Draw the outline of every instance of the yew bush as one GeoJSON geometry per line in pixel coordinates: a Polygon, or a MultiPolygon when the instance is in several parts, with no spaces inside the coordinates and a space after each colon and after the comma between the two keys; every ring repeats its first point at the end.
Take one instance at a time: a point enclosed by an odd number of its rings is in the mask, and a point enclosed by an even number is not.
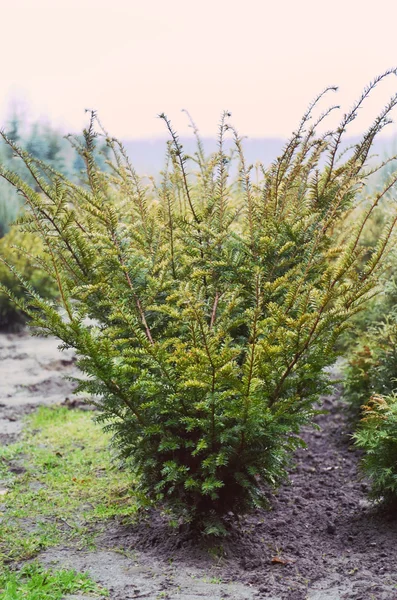
{"type": "Polygon", "coordinates": [[[318,124],[325,122],[333,107],[314,119],[318,104],[330,90],[323,92],[310,107],[281,155],[269,168],[259,167],[260,177],[253,181],[243,153],[243,142],[224,113],[219,125],[218,150],[207,158],[199,137],[196,155],[188,158],[166,115],[161,115],[170,134],[164,171],[158,181],[149,183],[135,172],[121,144],[102,129],[94,113],[83,137],[70,139],[86,164],[86,183],[78,186],[4,137],[15,154],[20,157],[35,180],[34,189],[16,174],[0,166],[0,175],[20,191],[28,207],[18,226],[41,237],[46,257],[39,262],[58,287],[59,301],[45,300],[21,274],[17,275],[27,291],[26,299],[13,299],[43,333],[56,335],[66,347],[75,348],[80,368],[86,376],[78,387],[92,395],[99,409],[98,420],[113,432],[113,444],[118,453],[139,476],[140,489],[150,501],[166,505],[191,520],[209,525],[212,517],[229,511],[240,512],[264,501],[263,490],[277,485],[286,475],[286,467],[295,448],[303,443],[298,434],[302,425],[312,422],[315,402],[328,386],[324,368],[336,359],[335,341],[374,292],[383,256],[389,244],[397,215],[385,222],[380,239],[363,260],[360,242],[367,223],[385,193],[396,183],[397,175],[392,173],[383,188],[373,193],[359,221],[347,229],[343,225],[375,167],[367,162],[374,138],[387,124],[397,97],[393,97],[359,142],[341,153],[345,131],[376,84],[390,72],[374,80],[336,129],[318,135],[318,124]],[[95,144],[101,135],[114,156],[103,171],[95,159],[95,144]],[[236,182],[229,174],[233,163],[239,168],[236,182]],[[232,140],[233,151],[226,150],[226,137],[232,140]]]}

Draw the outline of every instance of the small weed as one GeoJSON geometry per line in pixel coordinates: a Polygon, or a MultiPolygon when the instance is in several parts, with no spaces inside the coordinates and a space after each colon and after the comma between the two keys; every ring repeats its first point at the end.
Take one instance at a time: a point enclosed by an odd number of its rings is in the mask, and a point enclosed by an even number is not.
{"type": "Polygon", "coordinates": [[[214,576],[210,577],[205,577],[201,580],[205,583],[210,584],[220,584],[222,583],[222,579],[218,577],[214,576]]]}
{"type": "Polygon", "coordinates": [[[213,546],[208,549],[209,554],[213,560],[218,562],[219,563],[222,559],[224,557],[225,553],[223,545],[216,545],[218,546],[213,546]]]}

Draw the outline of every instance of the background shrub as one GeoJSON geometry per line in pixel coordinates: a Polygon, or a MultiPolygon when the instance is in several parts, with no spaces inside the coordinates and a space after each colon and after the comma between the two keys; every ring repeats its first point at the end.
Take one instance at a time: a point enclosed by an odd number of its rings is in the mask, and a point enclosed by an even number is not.
{"type": "MultiPolygon", "coordinates": [[[[360,353],[364,344],[373,346],[376,333],[372,331],[372,328],[382,324],[387,316],[392,313],[397,302],[397,282],[396,278],[397,256],[395,247],[390,245],[376,292],[373,298],[369,300],[364,311],[360,311],[352,320],[351,326],[341,337],[338,343],[344,354],[354,353],[352,359],[355,360],[355,351],[360,353]]],[[[395,209],[394,187],[392,187],[384,195],[379,204],[378,210],[372,212],[360,240],[361,258],[358,262],[358,269],[363,267],[370,254],[376,246],[384,230],[385,225],[395,209]]],[[[346,219],[344,227],[354,227],[355,223],[361,220],[368,208],[369,203],[366,193],[370,196],[385,188],[392,174],[391,167],[396,165],[396,160],[391,160],[366,183],[366,191],[346,219]]]]}
{"type": "Polygon", "coordinates": [[[369,304],[368,308],[357,316],[354,320],[354,326],[345,339],[345,347],[348,359],[344,371],[345,376],[344,387],[344,397],[351,405],[357,416],[361,405],[366,403],[373,394],[388,395],[395,391],[397,387],[397,282],[395,275],[397,271],[397,263],[395,249],[389,254],[388,265],[379,283],[379,292],[369,304]]]}
{"type": "Polygon", "coordinates": [[[46,301],[19,275],[29,294],[29,303],[14,297],[17,306],[32,318],[32,323],[76,349],[81,370],[90,376],[79,385],[96,398],[100,419],[113,433],[113,443],[121,458],[137,471],[143,492],[154,502],[164,502],[195,521],[230,510],[242,511],[263,501],[263,486],[275,486],[284,478],[291,453],[301,443],[299,428],[314,417],[313,402],[329,387],[323,368],[335,361],[337,339],[374,292],[382,259],[392,237],[396,214],[387,219],[377,244],[363,258],[360,242],[368,222],[397,178],[395,174],[372,196],[355,227],[343,227],[371,171],[366,162],[374,139],[387,123],[397,97],[393,98],[355,147],[340,155],[343,133],[375,85],[386,73],[369,86],[336,130],[318,136],[316,129],[331,109],[310,124],[315,109],[327,90],[314,101],[282,154],[267,170],[262,168],[263,180],[253,185],[240,138],[224,114],[220,123],[218,152],[206,158],[199,137],[197,151],[190,162],[166,116],[161,114],[170,134],[166,165],[160,184],[146,187],[131,165],[121,144],[97,126],[114,157],[106,172],[96,163],[97,121],[93,114],[82,145],[77,138],[73,142],[86,167],[87,186],[78,186],[4,137],[15,153],[23,159],[36,183],[33,188],[5,167],[0,167],[0,175],[21,191],[29,209],[19,222],[22,229],[35,232],[44,241],[46,269],[59,289],[59,304],[46,301]],[[225,135],[233,136],[240,177],[235,183],[229,177],[231,158],[224,150],[225,135]]]}
{"type": "MultiPolygon", "coordinates": [[[[39,236],[22,235],[15,229],[9,232],[11,225],[23,211],[25,207],[23,195],[6,181],[0,180],[0,251],[3,258],[15,267],[25,280],[30,281],[34,289],[44,297],[54,296],[56,287],[51,278],[45,270],[41,261],[43,257],[43,245],[39,236]],[[12,246],[25,247],[17,251],[12,246]],[[40,265],[35,258],[35,254],[40,260],[40,265]]],[[[12,142],[23,144],[31,156],[40,161],[46,161],[47,168],[54,169],[68,175],[75,181],[84,181],[84,175],[81,171],[84,166],[84,161],[81,156],[74,153],[71,146],[61,133],[45,123],[38,121],[28,126],[23,117],[14,110],[6,126],[7,136],[12,142]]],[[[0,144],[0,163],[16,173],[35,190],[39,190],[33,176],[21,158],[8,144],[0,144]]],[[[5,293],[0,291],[0,329],[18,327],[26,321],[26,315],[20,311],[5,293]]],[[[0,263],[0,284],[12,291],[19,298],[26,297],[23,286],[16,279],[4,263],[0,263]]],[[[99,148],[95,156],[102,168],[105,168],[103,148],[99,148]]]]}
{"type": "Polygon", "coordinates": [[[362,467],[365,474],[369,477],[372,486],[371,493],[373,498],[383,500],[388,503],[397,505],[397,396],[393,395],[387,396],[373,395],[369,401],[363,408],[363,415],[358,429],[354,437],[357,446],[365,450],[365,455],[362,461],[362,467]]]}
{"type": "MultiPolygon", "coordinates": [[[[74,153],[71,145],[61,133],[46,123],[37,120],[28,126],[25,118],[14,109],[13,114],[6,124],[5,130],[9,139],[24,146],[31,156],[39,160],[45,161],[47,166],[63,173],[75,181],[84,181],[84,161],[81,156],[74,153]]],[[[0,238],[6,234],[11,224],[15,220],[23,205],[23,200],[16,190],[9,186],[5,181],[0,181],[0,238]]],[[[18,174],[35,189],[36,183],[26,166],[9,145],[0,143],[0,162],[18,174]]],[[[107,149],[105,145],[96,150],[96,159],[103,169],[107,168],[105,162],[107,149]]]]}
{"type": "Polygon", "coordinates": [[[14,190],[3,181],[1,181],[0,184],[0,239],[6,234],[9,229],[10,225],[16,218],[20,209],[21,204],[14,190]]]}
{"type": "Polygon", "coordinates": [[[368,324],[368,331],[360,336],[358,345],[351,354],[345,371],[344,396],[353,408],[357,412],[362,404],[366,403],[374,393],[383,394],[391,394],[397,387],[397,317],[395,308],[377,324],[372,325],[368,324]]]}
{"type": "Polygon", "coordinates": [[[37,259],[42,260],[44,254],[42,241],[37,236],[27,233],[22,233],[13,227],[0,241],[0,297],[0,329],[17,327],[25,322],[27,314],[20,310],[8,293],[11,292],[13,298],[24,298],[28,301],[24,288],[4,261],[13,266],[24,279],[29,282],[33,289],[44,298],[56,297],[56,290],[52,277],[38,264],[37,259]],[[7,293],[3,290],[1,286],[7,287],[7,293]]]}
{"type": "MultiPolygon", "coordinates": [[[[366,403],[373,394],[389,395],[397,388],[397,297],[397,256],[395,247],[391,246],[388,254],[375,296],[368,302],[366,310],[359,313],[353,318],[352,327],[342,336],[341,348],[347,357],[347,364],[344,370],[344,397],[352,407],[355,417],[359,418],[360,406],[366,403]]],[[[379,210],[372,214],[361,241],[364,262],[381,236],[385,222],[394,209],[395,200],[392,187],[382,199],[379,210]]],[[[367,188],[374,194],[386,184],[391,175],[390,166],[396,163],[392,159],[367,188]]],[[[356,207],[347,221],[347,226],[359,218],[365,208],[365,202],[356,207]]]]}

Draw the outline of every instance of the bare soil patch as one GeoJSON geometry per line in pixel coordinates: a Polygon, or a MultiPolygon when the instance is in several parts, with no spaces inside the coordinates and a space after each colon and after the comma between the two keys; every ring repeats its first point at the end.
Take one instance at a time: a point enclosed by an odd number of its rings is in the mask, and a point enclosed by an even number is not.
{"type": "Polygon", "coordinates": [[[21,419],[39,405],[63,403],[73,392],[74,384],[66,379],[65,376],[74,376],[78,373],[73,352],[69,351],[60,352],[58,348],[59,342],[53,338],[32,337],[25,330],[18,333],[0,334],[0,445],[13,443],[17,438],[22,428],[21,419]]]}

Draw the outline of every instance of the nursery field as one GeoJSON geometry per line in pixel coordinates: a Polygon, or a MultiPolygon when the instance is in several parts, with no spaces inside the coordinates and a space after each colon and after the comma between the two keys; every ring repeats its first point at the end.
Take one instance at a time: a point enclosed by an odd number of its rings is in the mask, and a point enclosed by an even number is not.
{"type": "MultiPolygon", "coordinates": [[[[99,427],[92,422],[93,408],[71,397],[72,384],[62,377],[76,373],[72,353],[59,353],[56,340],[31,337],[24,332],[19,334],[2,334],[0,338],[1,374],[0,420],[1,516],[0,524],[1,598],[5,600],[66,598],[84,600],[107,597],[116,600],[139,598],[199,599],[334,600],[391,600],[397,597],[396,549],[397,521],[371,504],[367,498],[368,485],[357,473],[358,453],[351,441],[351,421],[340,399],[340,384],[336,384],[334,394],[323,401],[326,413],[315,418],[321,429],[308,428],[303,432],[308,448],[298,450],[290,473],[291,485],[283,486],[270,501],[270,511],[257,510],[247,517],[236,520],[230,518],[230,535],[225,539],[198,542],[180,527],[168,528],[166,515],[150,510],[142,524],[135,521],[134,482],[111,462],[108,449],[99,427]],[[37,583],[36,595],[29,596],[22,586],[15,592],[5,592],[10,565],[17,563],[20,567],[32,564],[54,574],[64,571],[70,575],[64,587],[37,583]]],[[[334,378],[339,373],[334,369],[329,375],[334,378]]]]}

